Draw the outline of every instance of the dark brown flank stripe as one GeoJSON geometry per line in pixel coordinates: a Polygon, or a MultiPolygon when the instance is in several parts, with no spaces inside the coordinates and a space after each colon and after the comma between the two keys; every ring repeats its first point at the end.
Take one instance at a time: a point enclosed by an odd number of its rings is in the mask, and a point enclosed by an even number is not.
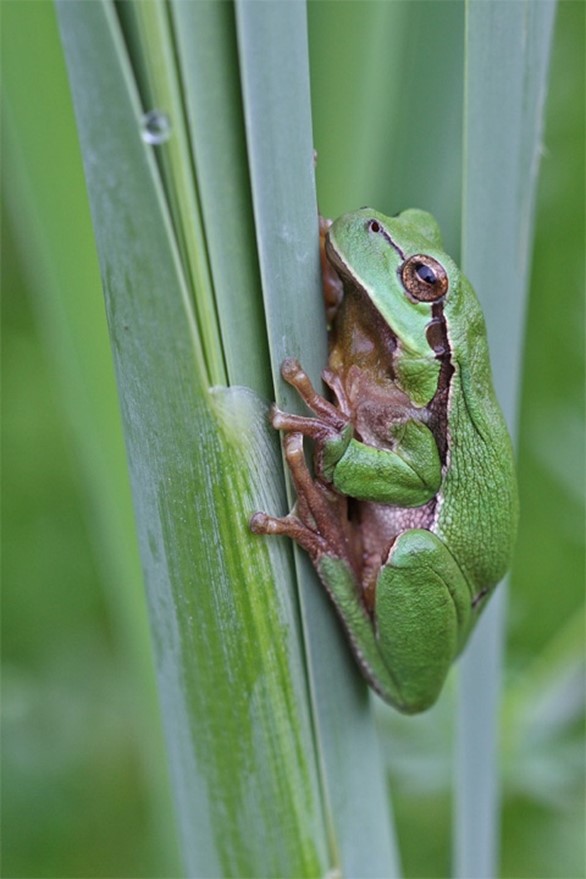
{"type": "Polygon", "coordinates": [[[436,358],[441,363],[437,389],[435,394],[428,406],[430,417],[429,425],[436,439],[442,465],[446,464],[447,454],[448,402],[451,379],[454,373],[454,367],[451,360],[451,352],[443,310],[443,303],[433,303],[432,308],[432,318],[438,322],[441,345],[436,353],[436,358]]]}

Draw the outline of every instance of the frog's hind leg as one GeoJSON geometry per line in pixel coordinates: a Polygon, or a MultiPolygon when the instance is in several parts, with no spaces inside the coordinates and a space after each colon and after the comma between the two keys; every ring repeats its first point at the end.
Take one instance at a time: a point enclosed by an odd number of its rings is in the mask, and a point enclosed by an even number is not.
{"type": "Polygon", "coordinates": [[[376,638],[386,665],[391,668],[400,692],[402,710],[411,713],[424,710],[436,701],[452,662],[459,652],[470,629],[474,614],[470,588],[453,556],[437,536],[425,529],[412,529],[399,535],[377,580],[375,603],[377,627],[376,638]]]}
{"type": "Polygon", "coordinates": [[[470,589],[454,558],[443,543],[432,533],[423,529],[411,529],[400,534],[391,549],[390,553],[377,578],[374,616],[370,616],[356,589],[355,581],[346,564],[340,559],[324,556],[317,566],[320,576],[332,598],[345,627],[358,662],[371,686],[385,700],[404,713],[413,714],[427,709],[436,701],[450,666],[464,642],[474,616],[470,589]]]}

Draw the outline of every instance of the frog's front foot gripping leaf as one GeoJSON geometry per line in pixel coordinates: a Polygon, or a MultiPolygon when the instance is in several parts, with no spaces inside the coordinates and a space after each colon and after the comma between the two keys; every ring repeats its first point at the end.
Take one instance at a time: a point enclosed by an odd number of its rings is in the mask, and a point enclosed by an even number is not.
{"type": "Polygon", "coordinates": [[[282,412],[275,405],[270,408],[270,419],[274,428],[284,431],[284,449],[297,497],[293,510],[286,517],[273,517],[261,512],[255,513],[250,522],[251,531],[258,534],[283,535],[291,537],[307,552],[316,568],[324,555],[330,555],[344,560],[353,568],[348,533],[344,526],[347,521],[347,498],[337,493],[322,479],[312,477],[305,462],[303,436],[313,439],[316,472],[321,473],[331,468],[342,455],[352,437],[352,429],[347,416],[339,409],[316,392],[297,360],[291,358],[284,361],[281,370],[284,379],[296,389],[315,417],[306,417],[282,412]]]}

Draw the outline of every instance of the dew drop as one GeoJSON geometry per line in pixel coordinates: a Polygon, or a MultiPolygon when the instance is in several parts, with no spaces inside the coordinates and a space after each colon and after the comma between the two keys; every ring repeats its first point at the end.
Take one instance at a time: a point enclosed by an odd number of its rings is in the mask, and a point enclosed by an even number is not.
{"type": "Polygon", "coordinates": [[[172,129],[170,120],[166,113],[156,109],[145,112],[141,119],[141,135],[144,142],[153,145],[159,145],[166,142],[170,138],[172,129]]]}

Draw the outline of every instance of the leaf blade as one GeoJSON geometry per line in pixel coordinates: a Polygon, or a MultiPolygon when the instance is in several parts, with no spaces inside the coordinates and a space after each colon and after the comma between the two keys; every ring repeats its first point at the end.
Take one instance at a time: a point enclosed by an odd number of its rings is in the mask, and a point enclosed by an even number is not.
{"type": "MultiPolygon", "coordinates": [[[[323,825],[294,603],[287,588],[275,589],[267,548],[248,533],[246,509],[256,503],[254,472],[246,455],[254,430],[258,461],[273,452],[258,402],[245,397],[250,413],[247,442],[239,446],[226,431],[200,369],[197,330],[156,162],[140,135],[140,107],[111,4],[66,2],[58,7],[74,94],[99,249],[123,412],[142,557],[157,648],[159,679],[187,869],[194,875],[238,874],[243,875],[284,874],[315,877],[326,867],[323,825]],[[102,114],[106,109],[109,126],[105,132],[102,114]],[[275,815],[287,815],[286,822],[275,823],[275,815]],[[123,246],[131,232],[132,248],[123,246]]],[[[240,436],[247,436],[244,421],[233,412],[240,436]]],[[[282,556],[286,549],[280,544],[270,551],[282,556]]]]}
{"type": "MultiPolygon", "coordinates": [[[[514,425],[521,361],[521,346],[539,142],[555,3],[525,3],[467,3],[462,266],[478,293],[484,308],[493,362],[495,386],[509,425],[514,425]]],[[[506,601],[506,588],[501,585],[474,634],[461,663],[457,739],[457,776],[455,838],[455,876],[494,875],[498,870],[498,745],[497,720],[501,686],[506,601]],[[479,751],[484,755],[480,763],[476,757],[479,751]]]]}

